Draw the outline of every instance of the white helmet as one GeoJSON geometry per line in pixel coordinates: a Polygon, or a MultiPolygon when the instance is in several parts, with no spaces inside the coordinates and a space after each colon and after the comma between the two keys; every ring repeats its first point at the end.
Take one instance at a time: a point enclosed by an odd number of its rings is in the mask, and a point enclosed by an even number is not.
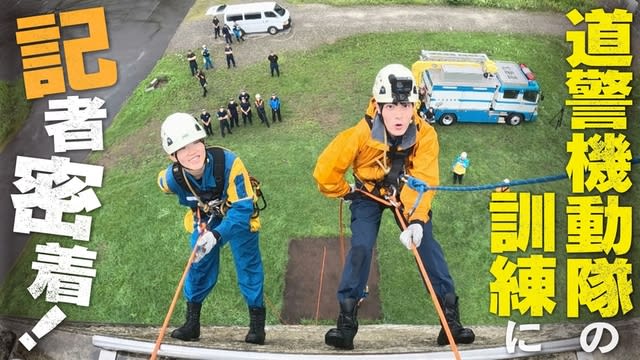
{"type": "Polygon", "coordinates": [[[405,66],[398,64],[390,64],[381,69],[378,73],[375,79],[372,92],[377,103],[410,102],[415,102],[419,101],[417,88],[411,71],[405,66]]]}
{"type": "Polygon", "coordinates": [[[467,158],[467,153],[463,151],[462,153],[461,151],[460,158],[464,160],[465,159],[467,158]]]}
{"type": "Polygon", "coordinates": [[[161,138],[163,148],[167,154],[171,155],[192,142],[206,138],[206,134],[204,130],[194,117],[186,113],[175,113],[168,116],[163,123],[161,127],[161,138]]]}

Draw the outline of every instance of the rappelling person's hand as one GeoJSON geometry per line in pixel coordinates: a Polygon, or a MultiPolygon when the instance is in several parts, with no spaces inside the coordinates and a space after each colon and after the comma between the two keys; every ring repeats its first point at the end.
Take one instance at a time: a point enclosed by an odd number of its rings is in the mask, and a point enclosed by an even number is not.
{"type": "Polygon", "coordinates": [[[213,249],[213,247],[217,244],[218,240],[212,232],[208,230],[204,230],[199,236],[196,245],[197,249],[194,261],[196,263],[198,262],[213,249]]]}
{"type": "Polygon", "coordinates": [[[421,224],[417,223],[413,223],[408,226],[400,235],[400,240],[402,244],[410,250],[412,249],[412,243],[416,248],[420,246],[423,234],[423,228],[421,224]]]}

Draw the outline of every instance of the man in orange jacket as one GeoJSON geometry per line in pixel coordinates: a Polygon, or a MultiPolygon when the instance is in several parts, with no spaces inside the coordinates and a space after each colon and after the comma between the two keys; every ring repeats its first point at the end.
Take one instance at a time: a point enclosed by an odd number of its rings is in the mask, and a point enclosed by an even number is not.
{"type": "MultiPolygon", "coordinates": [[[[386,198],[400,203],[402,222],[409,225],[400,234],[400,242],[409,249],[416,247],[425,266],[437,296],[443,308],[448,325],[457,343],[472,343],[475,338],[473,331],[462,326],[459,319],[458,302],[453,281],[441,248],[432,233],[431,207],[434,191],[427,191],[416,205],[419,194],[401,181],[403,175],[409,175],[421,180],[433,187],[439,184],[438,154],[439,148],[436,131],[415,113],[415,103],[419,101],[416,85],[410,70],[403,65],[391,64],[380,70],[373,85],[373,95],[364,118],[353,127],[341,132],[327,147],[319,157],[313,174],[320,191],[326,196],[350,201],[352,239],[337,293],[340,309],[336,327],[328,331],[325,337],[326,344],[343,349],[353,349],[353,340],[358,330],[357,305],[363,294],[369,275],[372,253],[377,237],[382,212],[387,206],[363,193],[369,193],[379,198],[386,198]],[[353,170],[356,184],[349,184],[345,179],[345,174],[350,166],[353,170]]],[[[443,328],[437,339],[439,345],[449,344],[443,328]]]]}

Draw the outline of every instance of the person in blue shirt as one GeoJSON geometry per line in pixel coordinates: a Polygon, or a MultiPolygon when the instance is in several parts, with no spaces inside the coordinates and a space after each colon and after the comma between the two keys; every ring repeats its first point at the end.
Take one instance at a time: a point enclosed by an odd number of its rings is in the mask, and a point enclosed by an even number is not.
{"type": "Polygon", "coordinates": [[[276,117],[278,118],[279,122],[282,122],[281,114],[280,110],[281,108],[281,104],[280,99],[275,95],[277,94],[273,93],[269,101],[272,113],[272,123],[276,123],[276,117]]]}
{"type": "Polygon", "coordinates": [[[452,165],[453,180],[453,184],[457,183],[462,184],[463,177],[466,173],[466,171],[470,164],[468,157],[466,152],[461,152],[459,156],[455,159],[452,165]]]}
{"type": "Polygon", "coordinates": [[[202,45],[202,53],[204,65],[206,70],[210,69],[209,68],[213,69],[214,67],[211,59],[211,55],[206,45],[202,45]]]}
{"type": "Polygon", "coordinates": [[[236,38],[236,41],[244,41],[244,30],[236,23],[235,22],[232,30],[236,38]]]}
{"type": "Polygon", "coordinates": [[[186,322],[171,333],[171,337],[186,341],[197,341],[200,336],[200,315],[203,302],[216,285],[219,273],[220,251],[223,246],[229,244],[235,265],[239,288],[248,306],[250,320],[249,331],[245,338],[247,343],[264,344],[265,336],[264,328],[266,315],[263,298],[264,278],[263,265],[259,245],[259,233],[260,223],[254,207],[254,193],[247,170],[238,156],[229,150],[218,147],[205,148],[206,133],[194,117],[186,113],[174,113],[166,118],[161,127],[162,147],[173,162],[158,175],[158,184],[164,193],[176,195],[180,204],[189,208],[194,216],[191,228],[190,245],[192,249],[198,246],[195,259],[187,274],[183,291],[187,304],[186,322]]]}

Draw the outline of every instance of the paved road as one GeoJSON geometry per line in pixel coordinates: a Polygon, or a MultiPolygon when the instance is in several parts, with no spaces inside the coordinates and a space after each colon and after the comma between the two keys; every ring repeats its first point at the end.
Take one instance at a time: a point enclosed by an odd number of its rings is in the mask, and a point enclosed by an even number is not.
{"type": "MultiPolygon", "coordinates": [[[[118,64],[118,82],[114,87],[77,93],[81,97],[97,96],[105,100],[108,117],[103,123],[105,129],[133,90],[147,75],[163,53],[194,0],[135,0],[112,0],[108,1],[88,0],[64,0],[52,1],[18,0],[4,3],[0,18],[0,79],[14,79],[21,74],[19,50],[15,42],[15,18],[46,13],[57,10],[66,10],[99,6],[105,6],[111,48],[98,56],[116,60],[118,64]]],[[[0,155],[0,282],[2,282],[21,252],[29,236],[13,233],[14,211],[10,195],[19,191],[13,186],[16,155],[44,158],[50,158],[53,153],[53,141],[46,133],[44,126],[44,112],[49,109],[47,102],[41,99],[34,102],[30,116],[24,127],[0,155]]],[[[76,162],[82,162],[88,153],[75,151],[56,155],[69,157],[76,162]]],[[[96,55],[86,57],[87,72],[96,71],[95,64],[96,55]]],[[[63,37],[74,36],[78,29],[63,33],[63,37]]],[[[62,98],[65,94],[60,94],[51,98],[62,98]]],[[[77,95],[68,90],[67,95],[77,95]]]]}
{"type": "MultiPolygon", "coordinates": [[[[562,13],[512,11],[497,9],[481,9],[466,7],[421,6],[366,6],[336,7],[319,4],[291,4],[281,1],[290,11],[293,25],[291,29],[274,36],[266,34],[250,34],[247,41],[240,43],[234,42],[233,51],[239,67],[255,63],[263,63],[268,70],[267,57],[271,49],[280,54],[291,51],[308,51],[325,44],[330,44],[347,37],[363,33],[405,31],[445,32],[450,31],[458,32],[463,31],[529,34],[540,34],[564,36],[565,32],[571,25],[562,13]]],[[[211,17],[205,17],[200,19],[184,22],[169,45],[169,51],[184,53],[189,49],[199,48],[203,44],[209,45],[216,65],[224,65],[223,40],[214,40],[211,33],[203,30],[211,28],[211,17]]],[[[425,44],[428,44],[428,35],[425,35],[425,44]]],[[[287,71],[284,65],[281,70],[287,71]]]]}

